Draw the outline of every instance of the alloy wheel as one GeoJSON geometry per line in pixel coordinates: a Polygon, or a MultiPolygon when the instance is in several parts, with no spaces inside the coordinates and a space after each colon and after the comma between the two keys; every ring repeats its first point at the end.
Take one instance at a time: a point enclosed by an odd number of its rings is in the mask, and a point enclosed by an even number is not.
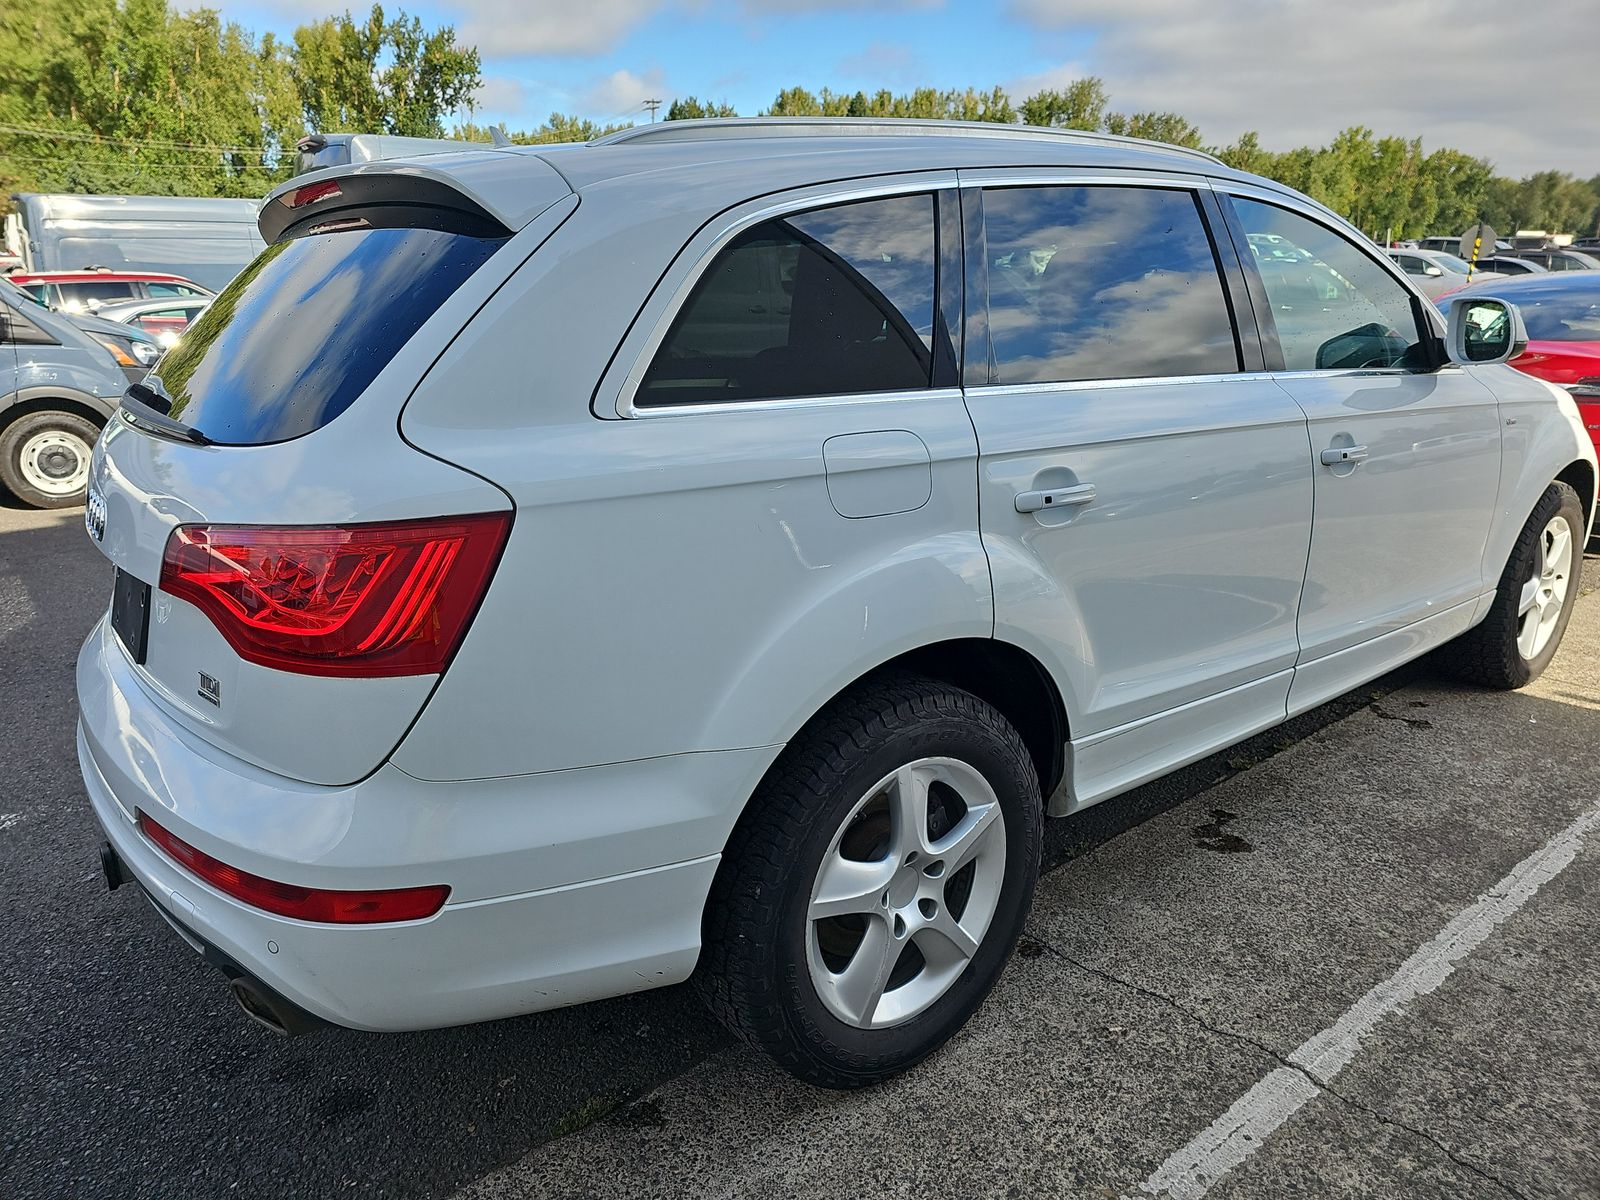
{"type": "Polygon", "coordinates": [[[998,797],[980,773],[966,764],[950,758],[923,758],[901,767],[876,783],[853,808],[836,833],[815,878],[807,913],[807,959],[811,980],[822,1002],[835,1017],[856,1028],[877,1029],[901,1024],[928,1010],[955,984],[977,952],[996,912],[1005,872],[1006,831],[998,797]]]}
{"type": "Polygon", "coordinates": [[[1563,516],[1558,515],[1549,521],[1539,538],[1539,549],[1532,576],[1523,585],[1520,597],[1517,645],[1520,655],[1526,660],[1533,660],[1546,648],[1556,628],[1567,599],[1574,556],[1573,538],[1569,524],[1563,516]]]}

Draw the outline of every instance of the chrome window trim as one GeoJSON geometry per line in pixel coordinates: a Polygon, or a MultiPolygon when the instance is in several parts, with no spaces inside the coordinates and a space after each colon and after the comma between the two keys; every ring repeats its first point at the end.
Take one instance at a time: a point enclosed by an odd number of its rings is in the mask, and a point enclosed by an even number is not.
{"type": "Polygon", "coordinates": [[[1002,188],[1059,186],[1141,186],[1169,190],[1178,189],[1195,191],[1212,190],[1211,180],[1204,175],[1169,172],[1149,172],[1132,169],[1123,171],[1105,170],[1075,170],[1057,167],[1011,167],[1007,168],[964,168],[957,171],[961,187],[1002,188]]]}
{"type": "MultiPolygon", "coordinates": [[[[1414,377],[1418,372],[1402,368],[1339,368],[1303,371],[1275,370],[1244,371],[1207,374],[1136,377],[1050,382],[969,385],[965,390],[967,397],[978,398],[994,395],[1029,395],[1107,390],[1143,386],[1171,386],[1205,384],[1219,384],[1286,377],[1298,378],[1414,377]]],[[[1460,367],[1452,363],[1440,370],[1460,367]]]]}
{"type": "Polygon", "coordinates": [[[1263,370],[1184,375],[1118,377],[1096,380],[1081,380],[982,384],[966,387],[966,394],[974,398],[997,394],[1017,395],[1108,390],[1142,386],[1166,386],[1225,383],[1271,378],[1277,373],[1263,370]]]}
{"type": "Polygon", "coordinates": [[[641,419],[722,413],[742,413],[765,412],[776,409],[813,408],[833,406],[900,403],[919,400],[959,400],[962,395],[961,387],[947,387],[863,393],[851,393],[705,403],[690,405],[646,406],[627,415],[641,419]]]}
{"type": "MultiPolygon", "coordinates": [[[[819,397],[792,397],[707,404],[639,406],[635,402],[638,388],[689,295],[720,252],[739,234],[756,224],[782,216],[862,200],[926,194],[931,198],[939,191],[956,189],[959,175],[953,168],[878,179],[869,183],[824,183],[791,190],[739,204],[711,218],[684,247],[686,251],[702,240],[708,227],[717,226],[706,248],[697,255],[663,303],[658,305],[654,293],[647,299],[640,318],[648,319],[648,309],[658,313],[616,390],[613,407],[617,416],[624,418],[688,415],[735,409],[808,406],[850,399],[856,401],[923,396],[952,389],[918,389],[913,392],[856,393],[819,397]]],[[[625,338],[613,365],[602,382],[600,392],[608,391],[608,381],[620,362],[629,356],[629,344],[636,341],[638,324],[625,338]]],[[[937,230],[937,207],[932,207],[932,228],[937,230]]],[[[932,300],[937,311],[937,293],[932,300]]]]}

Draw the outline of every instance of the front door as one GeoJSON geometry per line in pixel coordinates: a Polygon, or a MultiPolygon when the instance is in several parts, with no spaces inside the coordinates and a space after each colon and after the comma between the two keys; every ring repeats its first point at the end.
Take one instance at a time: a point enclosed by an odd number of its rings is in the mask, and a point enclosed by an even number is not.
{"type": "Polygon", "coordinates": [[[1499,568],[1483,561],[1500,475],[1500,419],[1494,395],[1467,370],[1439,362],[1432,319],[1387,265],[1330,225],[1262,198],[1238,196],[1232,202],[1266,296],[1283,366],[1276,378],[1309,416],[1315,481],[1315,522],[1299,621],[1301,655],[1290,710],[1307,709],[1469,627],[1477,597],[1495,584],[1499,568]]]}
{"type": "Polygon", "coordinates": [[[1151,186],[1128,184],[992,186],[982,191],[982,234],[968,245],[967,401],[979,439],[980,522],[994,580],[997,637],[1030,648],[1052,670],[1069,708],[1077,804],[1122,790],[1210,747],[1282,719],[1297,648],[1295,622],[1310,535],[1312,482],[1304,414],[1269,375],[1244,372],[1228,289],[1197,190],[1177,182],[1151,186]]]}

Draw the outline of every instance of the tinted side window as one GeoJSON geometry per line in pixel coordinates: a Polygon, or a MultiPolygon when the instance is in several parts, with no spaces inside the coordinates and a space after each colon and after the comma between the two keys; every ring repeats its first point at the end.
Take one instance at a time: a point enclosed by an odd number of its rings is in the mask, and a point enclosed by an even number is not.
{"type": "Polygon", "coordinates": [[[994,383],[1056,382],[1233,372],[1240,368],[1232,321],[1214,252],[1193,195],[1185,191],[1112,185],[997,188],[984,193],[984,216],[994,383]]]}
{"type": "Polygon", "coordinates": [[[1409,367],[1423,370],[1427,364],[1410,292],[1346,238],[1300,215],[1253,199],[1233,199],[1268,297],[1287,370],[1409,367]]]}
{"type": "Polygon", "coordinates": [[[767,221],[743,232],[718,255],[680,312],[641,383],[635,402],[644,407],[917,389],[929,386],[934,336],[936,238],[933,196],[925,194],[838,205],[767,221]]]}

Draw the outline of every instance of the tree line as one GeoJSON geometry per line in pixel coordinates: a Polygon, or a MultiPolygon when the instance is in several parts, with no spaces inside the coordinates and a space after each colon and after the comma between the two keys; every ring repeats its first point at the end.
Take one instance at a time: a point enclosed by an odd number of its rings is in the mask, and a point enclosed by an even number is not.
{"type": "MultiPolygon", "coordinates": [[[[258,197],[293,173],[295,143],[308,132],[370,132],[489,141],[489,129],[470,120],[482,73],[478,49],[460,43],[452,26],[428,27],[417,17],[375,5],[365,16],[339,15],[301,25],[286,39],[254,32],[209,10],[175,11],[166,0],[27,0],[0,9],[0,203],[13,190],[258,197]]],[[[785,87],[759,115],[943,118],[1097,131],[1207,149],[1230,165],[1279,180],[1320,200],[1375,237],[1456,233],[1482,218],[1502,232],[1523,228],[1594,233],[1600,225],[1600,175],[1588,180],[1549,170],[1519,180],[1498,176],[1487,159],[1448,147],[1424,153],[1421,139],[1378,135],[1363,126],[1346,129],[1325,146],[1268,151],[1253,132],[1226,146],[1209,146],[1196,126],[1177,112],[1117,112],[1101,80],[1089,77],[1015,101],[1002,89],[832,92],[785,87]]],[[[622,127],[555,112],[540,126],[508,133],[522,144],[589,140],[622,127]]],[[[730,104],[688,96],[672,101],[667,120],[739,115],[730,104]]]]}

